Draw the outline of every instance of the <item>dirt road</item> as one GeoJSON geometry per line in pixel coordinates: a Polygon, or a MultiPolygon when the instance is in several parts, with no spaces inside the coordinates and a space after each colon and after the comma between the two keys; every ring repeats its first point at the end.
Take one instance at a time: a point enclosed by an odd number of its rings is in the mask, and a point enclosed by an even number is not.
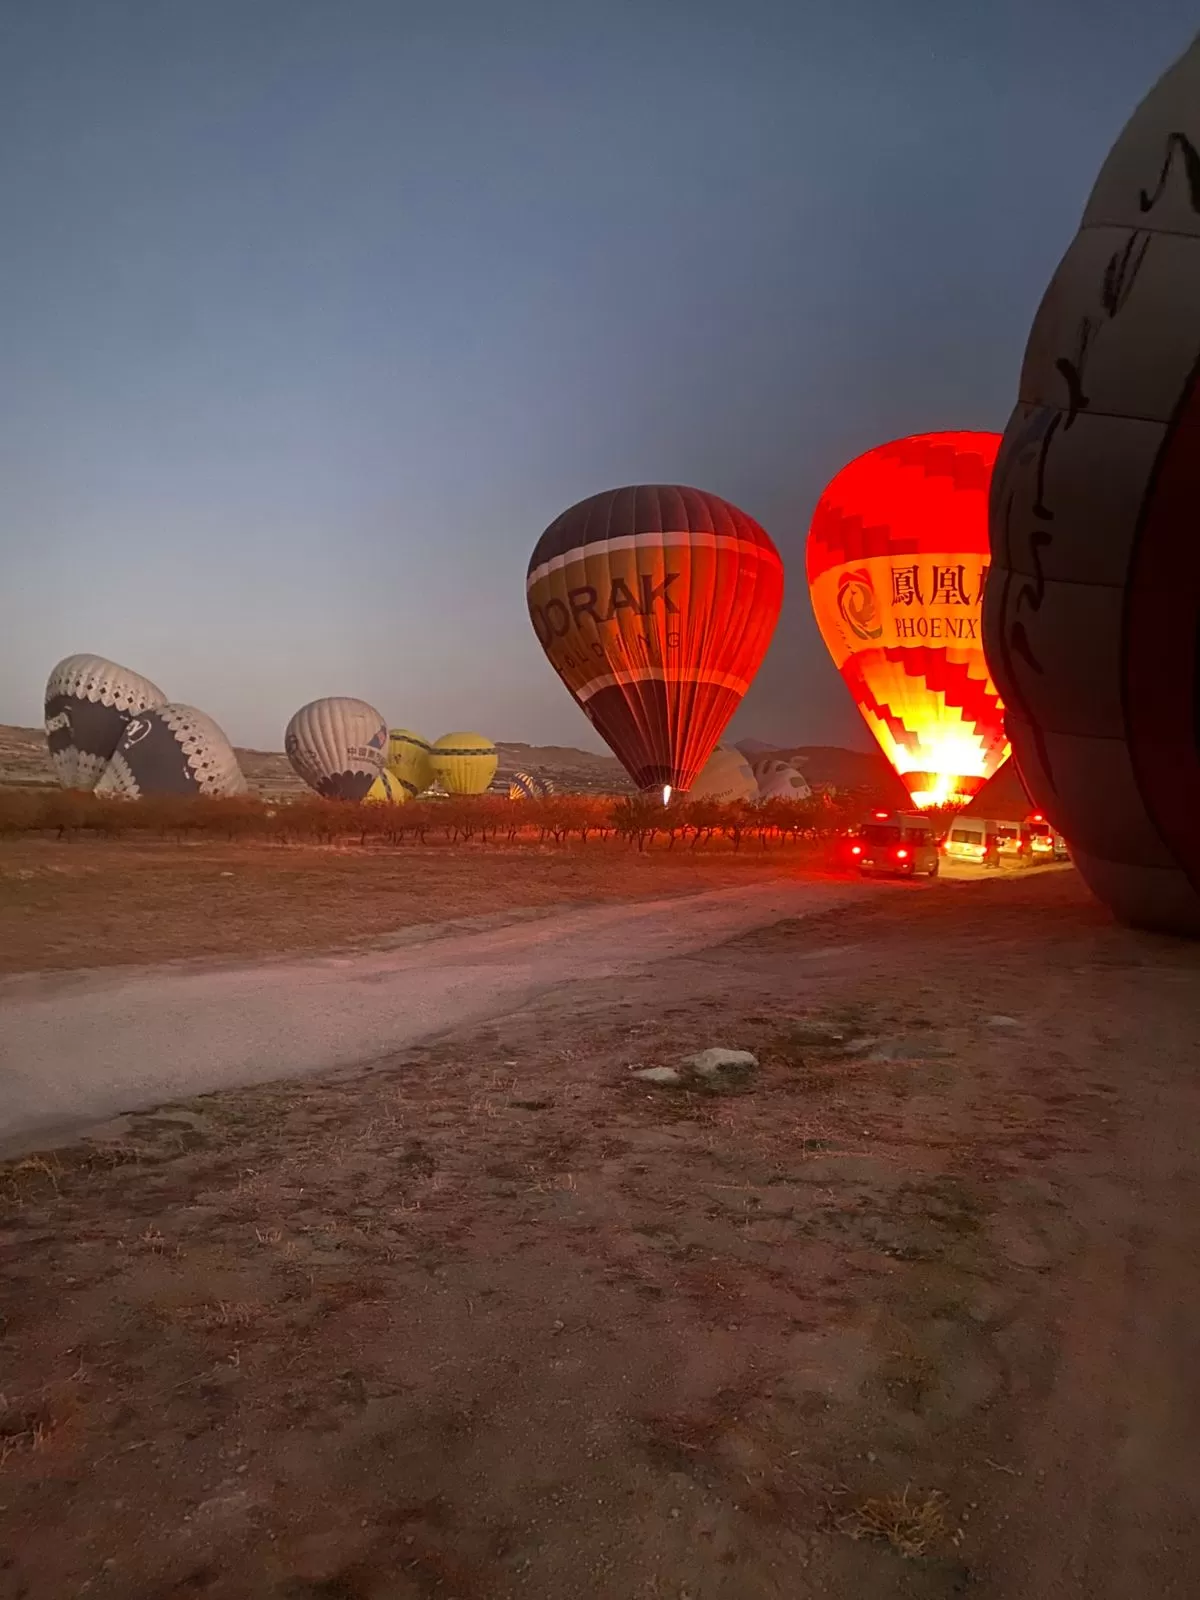
{"type": "Polygon", "coordinates": [[[22,975],[0,980],[0,1150],[74,1130],[103,1118],[206,1092],[367,1063],[458,1026],[522,1006],[538,994],[584,979],[608,979],[656,961],[715,945],[756,926],[821,911],[873,892],[857,882],[795,877],[669,900],[603,906],[528,919],[505,916],[477,931],[431,926],[410,930],[376,951],[230,965],[22,975]]]}
{"type": "Polygon", "coordinates": [[[877,894],[611,976],[547,988],[517,1011],[404,1052],[368,1072],[221,1094],[118,1124],[99,1137],[0,1168],[0,1600],[562,1600],[1130,1600],[1184,1600],[1200,1570],[1200,1349],[1193,1303],[1200,1270],[1200,948],[1114,929],[1071,874],[877,894]],[[754,1050],[760,1068],[726,1087],[653,1088],[630,1072],[715,1043],[754,1050]]]}

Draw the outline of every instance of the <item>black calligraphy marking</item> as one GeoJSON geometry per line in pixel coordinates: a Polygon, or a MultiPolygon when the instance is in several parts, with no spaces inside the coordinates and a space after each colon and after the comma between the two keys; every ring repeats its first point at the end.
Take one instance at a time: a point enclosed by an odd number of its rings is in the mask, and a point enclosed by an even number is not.
{"type": "Polygon", "coordinates": [[[1101,293],[1101,303],[1110,320],[1116,317],[1128,301],[1145,261],[1151,240],[1150,232],[1139,230],[1133,232],[1121,252],[1110,257],[1105,269],[1101,293]]]}
{"type": "Polygon", "coordinates": [[[1177,154],[1182,161],[1188,188],[1190,208],[1200,214],[1200,154],[1187,136],[1180,132],[1172,132],[1167,137],[1165,153],[1157,185],[1152,192],[1140,190],[1139,201],[1140,210],[1145,214],[1155,207],[1164,194],[1177,154]]]}
{"type": "MultiPolygon", "coordinates": [[[[1090,407],[1086,378],[1097,337],[1126,307],[1146,259],[1152,236],[1144,230],[1134,230],[1121,249],[1108,257],[1098,291],[1103,318],[1084,315],[1077,326],[1074,356],[1061,355],[1053,364],[1065,387],[1065,403],[1044,427],[1038,446],[1031,514],[1037,523],[1052,524],[1056,515],[1047,492],[1049,462],[1057,438],[1069,431],[1081,413],[1090,407]]],[[[1018,574],[1006,572],[1000,613],[1011,620],[1001,632],[1001,653],[1009,678],[1009,693],[1014,693],[1032,731],[1039,758],[1052,787],[1056,787],[1045,734],[1020,694],[1013,669],[1013,658],[1018,656],[1037,677],[1044,673],[1021,613],[1038,614],[1044,601],[1047,583],[1042,554],[1053,544],[1053,529],[1043,526],[1029,531],[1028,548],[1034,571],[1032,581],[1014,582],[1018,574]]],[[[1183,155],[1190,179],[1194,169],[1197,185],[1192,191],[1194,204],[1200,196],[1200,159],[1186,140],[1183,155]]],[[[1006,545],[1011,560],[1011,522],[1013,495],[1005,503],[1004,521],[1006,545]]],[[[1157,201],[1167,177],[1174,151],[1169,144],[1158,191],[1143,211],[1157,201]]],[[[1044,411],[1031,432],[1044,422],[1044,411]]]]}
{"type": "Polygon", "coordinates": [[[1054,434],[1062,424],[1062,413],[1056,413],[1043,435],[1038,454],[1035,478],[1035,500],[1032,512],[1035,517],[1043,521],[1053,521],[1054,513],[1052,509],[1046,502],[1045,492],[1046,476],[1046,466],[1049,453],[1049,446],[1054,434]]]}

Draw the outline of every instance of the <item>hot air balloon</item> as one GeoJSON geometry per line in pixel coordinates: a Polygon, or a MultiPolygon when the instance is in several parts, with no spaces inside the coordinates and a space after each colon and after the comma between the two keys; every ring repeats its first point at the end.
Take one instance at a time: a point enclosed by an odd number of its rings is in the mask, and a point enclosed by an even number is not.
{"type": "Polygon", "coordinates": [[[458,795],[479,795],[487,790],[497,770],[498,756],[495,745],[478,733],[456,732],[441,736],[431,747],[431,759],[434,777],[446,793],[458,795]]]}
{"type": "Polygon", "coordinates": [[[535,633],[563,682],[641,790],[689,790],[761,664],[778,619],[783,593],[783,564],[769,536],[752,518],[718,497],[686,486],[640,486],[611,490],[578,503],[554,521],[536,544],[527,573],[527,600],[535,633]]]}
{"type": "Polygon", "coordinates": [[[167,703],[133,716],[125,727],[118,747],[96,786],[96,794],[135,799],[151,796],[182,795],[217,797],[245,794],[248,787],[228,738],[211,717],[191,706],[167,703]]]}
{"type": "Polygon", "coordinates": [[[331,697],[308,703],[291,718],[285,734],[285,751],[294,770],[308,785],[325,798],[362,801],[385,767],[388,743],[386,723],[380,713],[364,701],[350,697],[331,697]]]}
{"type": "Polygon", "coordinates": [[[806,780],[795,766],[780,757],[771,755],[758,757],[750,763],[758,788],[759,800],[787,799],[792,800],[810,799],[812,792],[806,780]]]}
{"type": "Polygon", "coordinates": [[[399,805],[407,802],[412,796],[399,777],[389,769],[384,769],[372,784],[363,800],[363,804],[390,804],[399,805]]]}
{"type": "Polygon", "coordinates": [[[746,758],[734,748],[718,746],[698,774],[687,792],[687,798],[711,800],[726,803],[755,800],[758,796],[758,784],[746,758]]]}
{"type": "Polygon", "coordinates": [[[552,780],[522,772],[517,772],[512,775],[509,785],[508,798],[512,800],[545,798],[555,793],[555,786],[552,780]]]}
{"type": "Polygon", "coordinates": [[[1154,929],[1200,935],[1200,274],[1200,44],[1198,38],[1139,106],[1108,156],[1087,204],[1080,230],[1053,277],[1032,327],[1013,413],[996,469],[991,508],[993,567],[985,607],[984,642],[1008,711],[1008,728],[1020,774],[1035,803],[1067,840],[1076,865],[1095,893],[1124,921],[1154,929]]]}
{"type": "Polygon", "coordinates": [[[87,790],[94,787],[114,753],[131,716],[166,703],[166,696],[154,683],[112,661],[94,655],[76,654],[61,660],[50,673],[45,692],[45,724],[50,755],[59,782],[65,788],[87,790]]]}
{"type": "Polygon", "coordinates": [[[433,779],[430,743],[417,734],[405,729],[391,729],[388,734],[387,767],[398,779],[410,797],[417,797],[431,786],[433,779]]]}
{"type": "Polygon", "coordinates": [[[1000,436],[989,432],[925,433],[878,447],[854,460],[834,478],[817,503],[808,537],[807,569],[814,612],[823,637],[864,718],[918,807],[969,798],[1009,754],[1001,701],[982,652],[980,607],[988,563],[988,490],[1000,436]]]}

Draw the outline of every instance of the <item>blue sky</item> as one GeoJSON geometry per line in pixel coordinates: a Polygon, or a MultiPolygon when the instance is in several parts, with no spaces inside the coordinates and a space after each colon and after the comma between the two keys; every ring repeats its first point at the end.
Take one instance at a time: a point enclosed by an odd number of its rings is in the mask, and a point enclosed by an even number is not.
{"type": "Polygon", "coordinates": [[[596,742],[542,657],[523,606],[524,563],[542,527],[575,499],[620,482],[688,481],[728,497],[762,520],[784,553],[790,584],[776,643],[735,727],[759,738],[870,745],[812,624],[803,579],[803,541],[815,497],[845,459],[887,438],[932,427],[1004,427],[1030,318],[1107,149],[1135,103],[1196,30],[1194,7],[1177,0],[738,0],[429,0],[29,0],[0,11],[0,558],[0,721],[39,722],[45,672],[74,649],[110,654],[215,716],[236,741],[277,748],[290,712],[318,694],[357,694],[430,736],[461,727],[532,742],[596,742]]]}

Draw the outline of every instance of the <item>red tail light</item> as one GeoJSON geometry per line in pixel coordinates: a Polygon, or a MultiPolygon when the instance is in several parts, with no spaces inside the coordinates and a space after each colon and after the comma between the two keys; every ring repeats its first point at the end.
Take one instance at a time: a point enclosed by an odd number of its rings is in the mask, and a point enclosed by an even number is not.
{"type": "Polygon", "coordinates": [[[908,850],[900,847],[896,852],[897,859],[902,860],[907,859],[909,854],[908,850]]]}
{"type": "Polygon", "coordinates": [[[862,853],[862,847],[858,845],[854,845],[851,850],[851,854],[854,856],[860,856],[862,853]]]}

